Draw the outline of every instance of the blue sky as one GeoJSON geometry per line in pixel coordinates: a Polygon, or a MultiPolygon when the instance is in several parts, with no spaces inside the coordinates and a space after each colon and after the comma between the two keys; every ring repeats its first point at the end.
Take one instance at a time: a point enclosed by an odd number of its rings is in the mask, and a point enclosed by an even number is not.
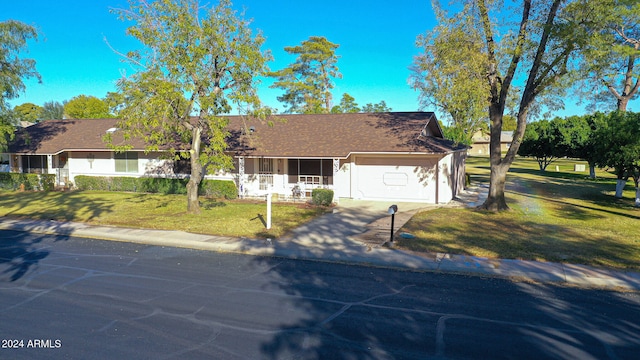
{"type": "MultiPolygon", "coordinates": [[[[296,59],[284,51],[284,47],[297,45],[311,36],[324,36],[329,40],[340,45],[336,53],[340,56],[338,65],[344,78],[335,80],[334,96],[338,99],[345,92],[355,97],[357,104],[376,103],[384,99],[394,111],[418,111],[418,94],[407,85],[408,69],[417,50],[415,43],[416,36],[434,25],[430,1],[398,0],[389,5],[388,1],[367,1],[327,0],[321,1],[261,0],[234,0],[234,6],[239,9],[246,8],[246,18],[253,18],[253,27],[261,30],[267,39],[263,49],[270,49],[275,59],[269,65],[272,70],[281,69],[296,59]]],[[[30,102],[40,105],[47,101],[64,101],[81,94],[103,97],[109,91],[115,91],[115,83],[123,71],[131,71],[105,41],[119,51],[124,52],[139,48],[137,40],[125,36],[126,24],[108,11],[112,7],[127,7],[126,0],[83,1],[79,0],[37,1],[12,1],[4,0],[0,20],[13,19],[37,26],[42,33],[38,42],[29,42],[29,52],[22,56],[35,59],[42,78],[42,85],[33,80],[26,81],[27,90],[18,98],[9,102],[14,105],[30,102]]],[[[269,81],[264,81],[260,91],[262,101],[283,111],[283,106],[275,99],[283,92],[268,88],[269,81]]]]}
{"type": "MultiPolygon", "coordinates": [[[[246,8],[246,18],[253,18],[253,27],[261,30],[267,39],[263,49],[270,49],[275,59],[269,66],[273,70],[279,70],[296,59],[284,51],[284,47],[297,45],[311,36],[324,36],[329,40],[340,45],[336,53],[341,57],[337,63],[344,78],[335,80],[336,87],[333,92],[336,102],[344,92],[352,95],[358,104],[375,103],[383,100],[395,111],[419,111],[418,93],[408,87],[409,67],[418,50],[415,46],[416,36],[434,27],[435,21],[430,0],[363,1],[351,0],[296,1],[288,0],[234,0],[234,6],[239,9],[246,8]]],[[[126,0],[38,0],[26,1],[2,0],[0,20],[15,19],[35,26],[42,32],[39,41],[29,43],[29,52],[22,55],[35,59],[42,78],[42,85],[34,80],[26,81],[27,90],[18,98],[9,102],[14,105],[30,102],[40,105],[47,101],[64,101],[81,94],[104,97],[108,91],[115,91],[115,83],[124,70],[131,74],[131,70],[109,46],[106,41],[115,49],[123,53],[140,48],[137,41],[125,35],[126,24],[109,12],[110,8],[128,7],[126,0]]],[[[283,111],[284,106],[275,99],[283,91],[268,88],[270,81],[266,79],[260,89],[261,100],[269,105],[283,111]]],[[[585,112],[574,107],[572,101],[565,101],[569,108],[558,115],[566,115],[585,112]]]]}

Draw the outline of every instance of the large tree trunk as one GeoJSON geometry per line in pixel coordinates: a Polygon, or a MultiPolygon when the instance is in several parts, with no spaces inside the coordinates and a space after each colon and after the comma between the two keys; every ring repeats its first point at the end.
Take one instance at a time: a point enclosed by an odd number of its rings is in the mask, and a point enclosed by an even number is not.
{"type": "Polygon", "coordinates": [[[200,162],[200,157],[199,159],[201,144],[201,129],[195,125],[192,131],[192,141],[190,153],[191,172],[189,181],[186,186],[187,190],[187,213],[197,214],[201,212],[198,196],[198,189],[203,177],[203,167],[200,162]]]}
{"type": "Polygon", "coordinates": [[[481,209],[492,211],[499,211],[508,210],[509,208],[506,202],[505,194],[506,178],[509,166],[499,165],[494,166],[492,163],[491,167],[489,191],[488,196],[484,203],[478,207],[481,209]]]}
{"type": "Polygon", "coordinates": [[[484,203],[478,208],[491,211],[501,211],[509,209],[506,203],[505,194],[506,176],[511,162],[506,163],[502,157],[501,140],[503,108],[499,103],[490,105],[490,116],[492,124],[490,131],[490,180],[488,196],[484,203]]]}

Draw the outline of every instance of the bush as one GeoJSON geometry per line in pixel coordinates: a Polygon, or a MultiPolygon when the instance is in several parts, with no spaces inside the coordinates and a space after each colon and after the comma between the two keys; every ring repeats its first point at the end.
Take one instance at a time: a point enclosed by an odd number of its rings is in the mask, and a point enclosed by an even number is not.
{"type": "Polygon", "coordinates": [[[142,188],[138,184],[138,179],[133,177],[113,177],[109,179],[111,180],[111,184],[110,191],[129,192],[133,192],[140,191],[139,188],[142,188]]]}
{"type": "MultiPolygon", "coordinates": [[[[75,176],[76,188],[80,190],[92,190],[115,191],[157,193],[168,194],[187,194],[186,186],[188,179],[153,178],[149,177],[142,178],[126,177],[108,177],[86,176],[75,176]]],[[[238,191],[234,182],[227,180],[203,180],[200,185],[199,194],[215,198],[234,199],[238,197],[238,191]]]]}
{"type": "Polygon", "coordinates": [[[233,181],[225,180],[203,180],[200,185],[199,194],[219,199],[219,198],[230,199],[236,199],[238,196],[238,191],[236,186],[233,181]]]}
{"type": "Polygon", "coordinates": [[[187,180],[178,179],[156,178],[140,178],[138,180],[139,186],[138,191],[141,192],[153,193],[172,194],[186,194],[186,184],[187,180]]]}
{"type": "Polygon", "coordinates": [[[82,190],[101,190],[105,191],[110,189],[110,185],[109,178],[104,177],[100,177],[79,175],[80,176],[75,176],[75,184],[77,189],[82,190]]]}
{"type": "Polygon", "coordinates": [[[56,175],[50,174],[40,175],[40,186],[43,191],[52,191],[55,189],[55,185],[56,175]]]}
{"type": "Polygon", "coordinates": [[[328,206],[332,204],[333,200],[334,194],[333,190],[327,189],[313,189],[312,194],[312,202],[314,205],[321,206],[328,206]]]}
{"type": "Polygon", "coordinates": [[[33,190],[40,191],[38,190],[50,191],[54,189],[55,185],[55,175],[45,174],[40,175],[38,174],[10,173],[0,173],[0,188],[10,190],[17,190],[23,185],[25,190],[33,190]]]}

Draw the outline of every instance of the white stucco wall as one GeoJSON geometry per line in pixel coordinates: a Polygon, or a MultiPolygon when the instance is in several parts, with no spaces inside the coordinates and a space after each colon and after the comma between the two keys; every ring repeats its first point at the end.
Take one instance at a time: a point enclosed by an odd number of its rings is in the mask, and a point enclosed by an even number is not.
{"type": "Polygon", "coordinates": [[[113,152],[93,152],[75,151],[68,153],[68,165],[70,181],[74,183],[74,178],[79,175],[96,176],[169,176],[173,176],[172,172],[168,171],[166,165],[167,161],[162,159],[158,159],[158,153],[153,152],[146,154],[143,152],[138,152],[138,172],[116,172],[115,160],[113,152]]]}
{"type": "Polygon", "coordinates": [[[351,197],[358,199],[408,201],[436,203],[436,171],[437,157],[421,155],[377,155],[356,155],[351,158],[350,168],[351,172],[351,197]]]}

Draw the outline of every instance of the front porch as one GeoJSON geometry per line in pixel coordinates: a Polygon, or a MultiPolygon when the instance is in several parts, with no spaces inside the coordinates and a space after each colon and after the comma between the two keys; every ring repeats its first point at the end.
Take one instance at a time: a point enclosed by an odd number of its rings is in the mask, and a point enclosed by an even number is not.
{"type": "Polygon", "coordinates": [[[240,197],[262,197],[269,193],[276,195],[279,200],[286,201],[302,200],[310,197],[313,190],[319,188],[334,190],[334,170],[339,164],[339,159],[319,159],[247,158],[239,157],[237,161],[237,184],[240,197]]]}
{"type": "Polygon", "coordinates": [[[0,171],[7,172],[31,174],[56,174],[56,179],[55,186],[67,186],[69,182],[68,156],[66,152],[61,154],[51,155],[10,154],[8,161],[3,167],[0,167],[0,171]]]}

